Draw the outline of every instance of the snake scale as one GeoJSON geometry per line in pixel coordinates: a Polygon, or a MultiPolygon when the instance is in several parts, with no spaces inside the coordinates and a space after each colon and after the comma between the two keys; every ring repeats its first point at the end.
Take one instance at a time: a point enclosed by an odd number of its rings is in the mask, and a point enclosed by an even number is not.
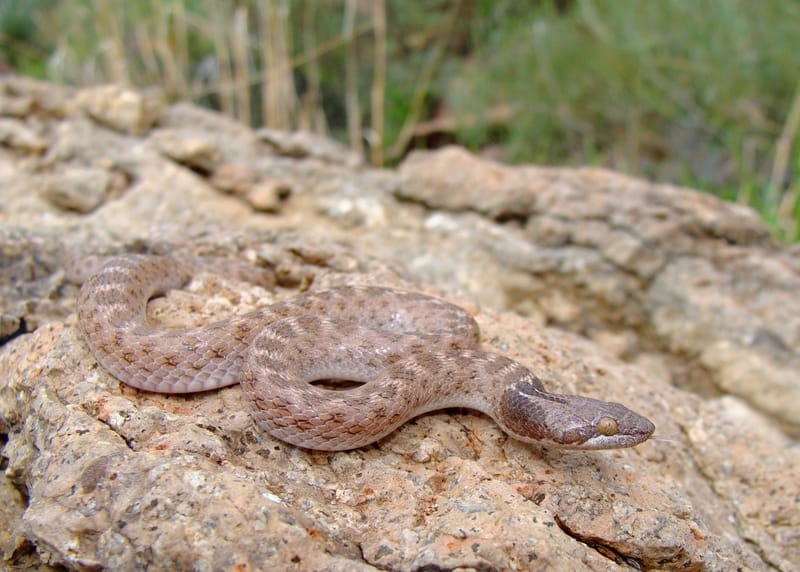
{"type": "Polygon", "coordinates": [[[255,282],[265,281],[260,269],[236,262],[143,255],[125,255],[109,259],[83,282],[77,306],[79,328],[93,354],[104,369],[124,383],[143,390],[166,393],[198,392],[241,383],[256,422],[274,437],[301,447],[333,451],[362,447],[384,437],[411,418],[430,411],[452,407],[472,408],[491,416],[506,433],[522,441],[568,448],[597,449],[629,447],[647,440],[655,429],[651,421],[619,404],[585,397],[549,393],[531,370],[509,358],[479,349],[479,326],[465,310],[434,297],[393,288],[348,286],[309,291],[272,306],[199,327],[177,330],[156,329],[148,324],[145,311],[148,299],[187,284],[199,271],[233,274],[255,282]],[[312,383],[321,380],[349,380],[360,385],[338,391],[312,383]]]}

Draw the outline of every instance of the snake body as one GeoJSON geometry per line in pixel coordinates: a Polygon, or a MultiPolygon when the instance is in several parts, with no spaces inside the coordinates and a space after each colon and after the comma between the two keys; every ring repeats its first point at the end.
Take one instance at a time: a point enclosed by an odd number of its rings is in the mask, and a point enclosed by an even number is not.
{"type": "MultiPolygon", "coordinates": [[[[269,307],[199,327],[180,330],[160,330],[148,325],[145,309],[149,298],[184,285],[200,271],[241,274],[245,263],[139,255],[113,257],[83,283],[77,305],[79,329],[99,364],[120,381],[143,390],[166,393],[198,392],[241,383],[256,422],[274,437],[298,446],[323,450],[343,450],[361,447],[384,437],[411,418],[430,411],[452,407],[473,408],[492,417],[506,433],[523,441],[570,448],[596,449],[630,447],[648,439],[655,428],[650,421],[619,404],[579,396],[551,394],[528,368],[509,358],[479,349],[479,326],[465,310],[434,297],[392,288],[349,286],[307,292],[269,307]],[[349,389],[335,390],[312,383],[321,380],[348,380],[362,384],[349,389]]],[[[266,277],[257,268],[244,268],[246,280],[261,281],[266,277]]]]}

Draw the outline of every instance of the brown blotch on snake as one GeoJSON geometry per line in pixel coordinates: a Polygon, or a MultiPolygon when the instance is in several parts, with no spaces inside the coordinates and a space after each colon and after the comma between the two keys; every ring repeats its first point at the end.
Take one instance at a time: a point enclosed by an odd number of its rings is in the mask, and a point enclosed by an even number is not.
{"type": "Polygon", "coordinates": [[[271,286],[270,273],[246,264],[218,259],[182,259],[153,256],[130,255],[106,259],[100,269],[100,258],[84,258],[67,272],[74,281],[84,281],[77,308],[80,331],[99,363],[116,378],[138,389],[166,393],[187,393],[213,389],[240,382],[258,424],[275,437],[301,447],[325,450],[343,450],[361,447],[382,438],[414,416],[442,408],[461,407],[475,409],[492,417],[508,435],[523,441],[570,448],[595,449],[630,447],[649,439],[655,428],[650,421],[621,405],[584,397],[548,393],[531,370],[508,358],[480,350],[478,325],[466,311],[436,298],[392,288],[346,286],[307,293],[269,307],[197,328],[169,331],[155,329],[147,323],[145,309],[149,298],[185,285],[196,273],[206,270],[271,286]],[[324,379],[349,380],[363,385],[336,392],[311,383],[324,379]]]}

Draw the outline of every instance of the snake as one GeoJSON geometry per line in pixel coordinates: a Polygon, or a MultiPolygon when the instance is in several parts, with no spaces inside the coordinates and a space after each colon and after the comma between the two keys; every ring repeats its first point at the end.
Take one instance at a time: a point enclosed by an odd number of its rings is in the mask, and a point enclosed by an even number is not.
{"type": "Polygon", "coordinates": [[[274,281],[267,270],[244,261],[137,254],[83,259],[86,268],[71,271],[82,284],[76,304],[78,329],[99,365],[116,379],[139,390],[171,394],[201,392],[239,383],[256,424],[275,438],[299,447],[329,452],[362,448],[387,436],[410,419],[439,409],[464,408],[476,410],[491,417],[504,432],[519,441],[554,447],[580,449],[610,449],[634,446],[648,439],[656,428],[648,419],[622,405],[583,396],[551,393],[528,367],[505,356],[480,349],[480,328],[469,312],[438,297],[392,287],[347,285],[306,291],[263,308],[199,326],[180,329],[163,329],[149,324],[146,312],[149,299],[186,286],[198,273],[209,272],[272,286],[274,281]]]}

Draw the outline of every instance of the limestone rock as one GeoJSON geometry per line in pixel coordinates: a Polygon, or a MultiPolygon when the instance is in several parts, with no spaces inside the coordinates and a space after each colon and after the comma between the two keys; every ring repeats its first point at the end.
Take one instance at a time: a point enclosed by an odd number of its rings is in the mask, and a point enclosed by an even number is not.
{"type": "Polygon", "coordinates": [[[91,212],[103,202],[112,185],[112,174],[105,169],[93,168],[79,168],[71,167],[58,173],[46,175],[40,178],[37,186],[41,195],[55,206],[83,213],[91,212]]]}
{"type": "Polygon", "coordinates": [[[14,119],[0,118],[0,145],[5,146],[25,152],[42,153],[46,148],[46,140],[41,137],[32,129],[27,126],[21,121],[14,119]]]}
{"type": "Polygon", "coordinates": [[[306,132],[298,132],[290,133],[267,128],[262,128],[257,131],[257,136],[263,141],[271,146],[280,154],[296,158],[302,158],[313,157],[333,163],[338,163],[353,168],[363,165],[362,158],[337,142],[306,132]]]}
{"type": "Polygon", "coordinates": [[[77,96],[77,105],[91,117],[102,124],[124,133],[135,135],[142,135],[159,120],[164,104],[163,95],[153,92],[147,94],[114,85],[105,85],[83,90],[77,96]]]}
{"type": "Polygon", "coordinates": [[[224,164],[215,169],[211,181],[215,188],[239,196],[244,196],[255,186],[258,180],[258,175],[253,169],[246,165],[234,164],[224,164]]]}
{"type": "Polygon", "coordinates": [[[0,79],[0,110],[42,137],[44,148],[0,146],[0,315],[5,343],[0,349],[0,424],[3,466],[0,555],[9,569],[218,570],[547,570],[552,569],[793,570],[800,566],[800,454],[797,437],[800,251],[780,248],[752,212],[691,190],[650,183],[602,170],[502,166],[455,148],[413,155],[396,172],[358,167],[338,145],[300,136],[257,134],[222,116],[184,104],[166,107],[154,121],[114,117],[90,121],[75,103],[98,95],[11,77],[0,79]],[[149,304],[150,319],[166,328],[197,325],[266,305],[306,289],[346,283],[400,285],[443,296],[476,314],[485,348],[525,362],[553,391],[584,394],[623,402],[656,422],[656,436],[633,450],[587,452],[551,450],[510,440],[489,418],[467,410],[435,412],[408,423],[372,447],[335,454],[306,451],[276,441],[254,426],[238,386],[186,397],[143,393],[124,386],[100,369],[76,331],[74,308],[77,288],[64,280],[64,263],[70,255],[119,251],[238,257],[273,268],[278,286],[273,291],[207,274],[149,304]],[[70,170],[99,168],[114,174],[112,187],[90,211],[69,209],[30,189],[37,178],[70,170]],[[251,204],[250,193],[269,180],[290,190],[267,215],[251,204]]]}
{"type": "Polygon", "coordinates": [[[221,159],[221,152],[210,134],[197,133],[190,129],[182,130],[165,128],[155,131],[150,138],[150,143],[166,156],[192,169],[199,170],[205,173],[210,173],[215,170],[221,159]]]}

